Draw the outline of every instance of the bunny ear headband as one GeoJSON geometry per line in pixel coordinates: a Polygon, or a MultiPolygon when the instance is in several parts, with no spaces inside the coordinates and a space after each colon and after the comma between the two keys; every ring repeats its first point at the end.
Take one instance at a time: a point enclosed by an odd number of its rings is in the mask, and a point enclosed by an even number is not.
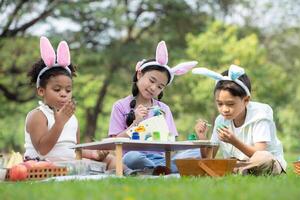
{"type": "Polygon", "coordinates": [[[190,70],[195,66],[196,66],[198,62],[197,61],[193,61],[181,63],[172,68],[171,68],[167,65],[168,61],[168,53],[166,45],[167,44],[163,41],[162,41],[158,43],[156,50],[156,57],[155,61],[145,63],[144,64],[145,60],[139,61],[136,66],[136,71],[145,69],[146,67],[153,66],[153,65],[162,67],[166,69],[170,75],[170,81],[168,82],[168,86],[171,83],[174,77],[174,75],[182,75],[186,73],[190,70]]]}
{"type": "Polygon", "coordinates": [[[250,92],[248,88],[243,82],[238,79],[241,75],[245,74],[245,73],[244,69],[236,65],[231,65],[228,72],[228,76],[224,76],[220,74],[206,68],[196,68],[192,70],[192,73],[195,74],[199,74],[204,75],[213,79],[217,81],[217,82],[220,81],[225,80],[232,81],[236,83],[241,87],[242,87],[248,96],[251,96],[250,92]]]}
{"type": "Polygon", "coordinates": [[[70,69],[68,67],[70,64],[70,54],[68,45],[65,41],[61,41],[58,46],[57,51],[57,57],[54,50],[50,42],[47,37],[42,36],[40,39],[40,49],[41,57],[44,62],[46,66],[46,67],[41,70],[38,75],[36,85],[37,88],[40,87],[40,76],[46,72],[48,70],[54,67],[61,67],[67,70],[70,75],[72,74],[70,69]]]}

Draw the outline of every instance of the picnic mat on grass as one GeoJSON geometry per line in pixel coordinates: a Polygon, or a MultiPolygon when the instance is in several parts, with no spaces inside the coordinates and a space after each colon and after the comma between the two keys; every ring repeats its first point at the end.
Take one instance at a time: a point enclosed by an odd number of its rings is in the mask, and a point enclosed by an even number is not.
{"type": "Polygon", "coordinates": [[[64,181],[83,180],[99,180],[109,178],[125,178],[130,177],[146,179],[148,178],[152,179],[159,178],[180,178],[180,174],[176,173],[175,174],[171,174],[162,176],[142,175],[138,176],[127,176],[119,177],[115,175],[107,174],[89,175],[77,175],[61,176],[53,177],[42,180],[43,181],[64,181]]]}

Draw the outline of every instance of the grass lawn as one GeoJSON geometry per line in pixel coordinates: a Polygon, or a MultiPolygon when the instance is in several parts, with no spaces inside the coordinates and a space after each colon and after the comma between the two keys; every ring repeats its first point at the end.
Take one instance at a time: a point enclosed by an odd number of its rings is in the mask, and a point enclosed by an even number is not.
{"type": "Polygon", "coordinates": [[[94,181],[77,181],[55,182],[26,182],[12,183],[6,182],[0,183],[0,199],[4,200],[8,199],[29,200],[37,199],[44,200],[62,199],[66,200],[71,199],[120,199],[128,200],[141,199],[145,200],[150,199],[183,199],[187,200],[196,199],[206,200],[223,199],[241,199],[245,200],[272,199],[300,199],[300,177],[293,173],[292,166],[292,162],[298,158],[297,155],[288,155],[287,159],[289,163],[288,173],[285,175],[273,177],[236,176],[232,175],[220,178],[199,177],[169,178],[144,179],[131,177],[127,178],[111,178],[94,181]]]}

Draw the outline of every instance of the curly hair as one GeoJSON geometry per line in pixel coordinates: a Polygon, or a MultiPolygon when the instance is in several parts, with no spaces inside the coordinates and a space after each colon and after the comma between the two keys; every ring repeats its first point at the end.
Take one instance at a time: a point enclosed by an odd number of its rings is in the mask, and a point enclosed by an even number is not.
{"type": "MultiPolygon", "coordinates": [[[[54,67],[48,70],[40,76],[40,83],[39,83],[41,87],[45,88],[50,78],[54,76],[61,75],[65,75],[71,78],[76,76],[76,72],[75,74],[76,68],[71,64],[67,67],[70,69],[71,73],[70,75],[67,70],[66,70],[62,67],[54,67]]],[[[27,74],[28,77],[30,77],[30,83],[33,85],[35,85],[38,78],[38,76],[40,72],[43,68],[47,67],[42,59],[40,59],[40,60],[33,64],[32,68],[30,70],[27,74]]]]}

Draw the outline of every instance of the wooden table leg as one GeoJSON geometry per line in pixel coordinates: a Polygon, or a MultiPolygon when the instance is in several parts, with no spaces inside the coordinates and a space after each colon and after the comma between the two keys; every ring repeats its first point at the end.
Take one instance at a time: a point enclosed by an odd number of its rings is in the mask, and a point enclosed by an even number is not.
{"type": "Polygon", "coordinates": [[[208,159],[212,159],[213,157],[213,147],[207,147],[206,150],[206,154],[208,159]]]}
{"type": "Polygon", "coordinates": [[[123,166],[122,155],[123,153],[122,144],[116,144],[116,175],[119,176],[123,176],[123,166]]]}
{"type": "Polygon", "coordinates": [[[171,168],[171,152],[170,151],[166,151],[165,154],[166,168],[167,166],[170,170],[171,168]]]}

